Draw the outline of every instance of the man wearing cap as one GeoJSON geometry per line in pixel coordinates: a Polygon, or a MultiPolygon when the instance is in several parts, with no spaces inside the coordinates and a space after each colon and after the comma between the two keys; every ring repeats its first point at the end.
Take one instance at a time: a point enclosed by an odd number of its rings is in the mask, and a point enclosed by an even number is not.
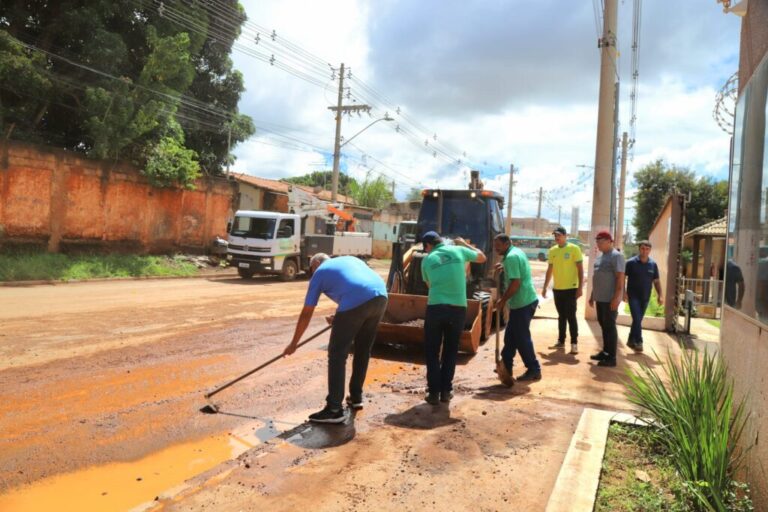
{"type": "Polygon", "coordinates": [[[637,352],[643,352],[642,321],[651,296],[652,285],[656,289],[659,306],[664,304],[661,287],[659,270],[655,261],[650,256],[651,244],[647,239],[638,243],[639,255],[631,258],[626,262],[625,274],[627,279],[624,300],[629,304],[632,320],[627,346],[637,352]]]}
{"type": "Polygon", "coordinates": [[[453,240],[454,245],[446,245],[437,232],[431,231],[424,234],[421,239],[423,245],[428,254],[422,261],[421,268],[422,276],[429,289],[424,329],[425,335],[425,353],[427,369],[427,402],[435,406],[439,401],[448,402],[452,399],[452,386],[460,337],[464,327],[467,306],[466,289],[466,262],[484,263],[487,259],[483,252],[471,246],[460,237],[453,240]]]}
{"type": "Polygon", "coordinates": [[[321,423],[342,423],[345,419],[342,402],[344,396],[346,361],[351,346],[354,341],[354,352],[347,404],[353,409],[361,409],[363,405],[363,388],[372,346],[375,340],[378,325],[386,309],[387,303],[386,287],[381,277],[357,257],[344,256],[331,259],[326,253],[316,253],[310,261],[311,278],[305,300],[305,304],[298,319],[292,341],[284,350],[284,355],[293,354],[303,334],[308,326],[322,292],[338,305],[335,315],[326,318],[332,326],[328,351],[328,392],[325,408],[309,416],[310,421],[321,423]]]}
{"type": "Polygon", "coordinates": [[[567,233],[564,227],[560,226],[552,232],[556,243],[548,252],[548,265],[544,285],[542,289],[542,297],[546,298],[548,286],[551,278],[554,274],[553,292],[555,305],[558,313],[558,338],[555,348],[561,349],[565,348],[566,332],[566,324],[568,325],[571,341],[571,354],[578,354],[578,325],[576,316],[577,308],[577,299],[582,296],[583,276],[583,258],[581,250],[577,245],[567,241],[567,233]]]}
{"type": "Polygon", "coordinates": [[[603,350],[590,358],[597,361],[599,366],[614,367],[616,363],[617,334],[616,321],[619,305],[623,296],[625,268],[625,261],[623,255],[613,247],[613,240],[609,231],[603,230],[596,235],[596,242],[599,253],[593,264],[594,268],[593,275],[592,292],[589,299],[589,305],[596,308],[597,318],[600,325],[603,337],[603,350]]]}
{"type": "Polygon", "coordinates": [[[501,356],[508,372],[511,376],[514,356],[519,352],[527,371],[516,379],[521,382],[530,381],[537,381],[541,379],[541,366],[536,357],[530,331],[530,323],[538,305],[538,300],[533,282],[528,258],[522,250],[512,246],[509,236],[500,233],[494,240],[494,250],[503,259],[497,266],[498,271],[503,269],[506,283],[505,292],[495,305],[498,312],[506,304],[509,310],[509,314],[504,337],[504,346],[501,356]]]}

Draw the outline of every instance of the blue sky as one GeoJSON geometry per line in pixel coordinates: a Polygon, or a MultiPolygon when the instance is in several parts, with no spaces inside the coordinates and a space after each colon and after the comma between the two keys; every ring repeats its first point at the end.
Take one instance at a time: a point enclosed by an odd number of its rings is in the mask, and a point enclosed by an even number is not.
{"type": "MultiPolygon", "coordinates": [[[[482,170],[487,186],[506,194],[510,162],[518,168],[514,216],[536,215],[535,191],[542,186],[548,198],[543,215],[557,219],[557,205],[563,208],[563,223],[569,226],[571,206],[581,206],[581,226],[588,226],[592,182],[573,188],[587,170],[579,165],[594,165],[599,69],[595,7],[600,1],[539,0],[535,2],[488,0],[478,1],[333,0],[328,2],[241,0],[250,22],[241,39],[241,47],[276,57],[277,67],[238,50],[233,55],[236,67],[244,73],[247,90],[241,101],[241,110],[254,118],[258,134],[237,148],[236,171],[272,178],[292,176],[330,167],[334,130],[333,114],[326,108],[336,102],[336,85],[328,66],[344,62],[352,72],[348,103],[370,103],[373,115],[344,119],[342,133],[348,138],[388,112],[396,121],[376,123],[343,149],[342,169],[354,177],[382,176],[395,183],[400,198],[412,187],[465,187],[469,166],[482,170]],[[312,84],[285,71],[285,67],[314,78],[312,84]],[[271,48],[263,43],[273,29],[278,39],[271,48]],[[256,45],[254,35],[258,30],[262,42],[256,45]]],[[[658,158],[708,176],[727,178],[729,138],[711,118],[717,92],[738,67],[740,17],[725,14],[715,0],[643,1],[640,39],[636,139],[629,173],[658,158]]],[[[619,1],[620,132],[630,128],[632,0],[619,1]]]]}

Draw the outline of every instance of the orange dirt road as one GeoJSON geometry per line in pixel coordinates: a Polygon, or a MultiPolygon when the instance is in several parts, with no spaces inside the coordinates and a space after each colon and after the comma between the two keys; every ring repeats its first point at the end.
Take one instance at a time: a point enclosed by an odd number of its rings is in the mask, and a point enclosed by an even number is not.
{"type": "MultiPolygon", "coordinates": [[[[325,394],[327,333],[292,356],[216,395],[221,414],[203,414],[203,394],[280,353],[289,340],[306,290],[306,279],[287,284],[271,278],[146,280],[0,288],[0,510],[293,510],[310,507],[314,510],[420,510],[424,508],[498,510],[512,506],[521,510],[543,510],[583,407],[628,409],[621,380],[626,365],[652,361],[645,355],[623,355],[618,369],[598,369],[589,362],[589,355],[598,348],[599,328],[581,319],[581,353],[573,356],[547,348],[556,338],[556,314],[551,300],[544,302],[531,328],[544,375],[543,381],[507,389],[495,383],[492,336],[475,357],[461,356],[455,379],[456,397],[450,406],[431,407],[422,402],[425,374],[420,350],[376,347],[369,371],[365,409],[340,426],[310,426],[305,416],[322,405],[325,394]]],[[[646,344],[662,354],[672,343],[666,335],[648,333],[646,344]]],[[[323,298],[308,334],[324,327],[321,315],[333,312],[333,303],[323,298]]],[[[539,282],[546,267],[533,263],[539,282]]],[[[374,268],[385,274],[385,262],[373,262],[374,268]]]]}

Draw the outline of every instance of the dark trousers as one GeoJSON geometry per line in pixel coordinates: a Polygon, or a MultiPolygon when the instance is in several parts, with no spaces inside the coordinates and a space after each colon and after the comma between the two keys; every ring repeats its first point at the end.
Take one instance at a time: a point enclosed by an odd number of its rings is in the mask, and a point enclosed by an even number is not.
{"type": "Polygon", "coordinates": [[[330,409],[335,410],[341,409],[344,396],[346,362],[351,345],[354,341],[354,349],[352,371],[349,383],[349,393],[354,398],[361,398],[372,346],[375,340],[378,325],[385,312],[388,298],[379,296],[372,299],[352,309],[335,314],[328,350],[328,395],[326,399],[327,405],[330,409]]]}
{"type": "Polygon", "coordinates": [[[650,298],[637,297],[629,296],[628,300],[632,321],[629,337],[629,340],[639,344],[643,344],[642,331],[642,321],[650,298]]]}
{"type": "Polygon", "coordinates": [[[576,316],[577,310],[577,306],[576,289],[569,289],[567,290],[553,290],[555,304],[558,314],[558,342],[564,343],[566,338],[566,323],[569,328],[571,343],[577,343],[578,337],[578,325],[576,316]]]}
{"type": "Polygon", "coordinates": [[[439,304],[427,306],[424,328],[425,332],[425,356],[426,360],[428,392],[433,393],[452,391],[452,383],[454,376],[459,343],[464,326],[466,315],[466,307],[439,304]]]}
{"type": "Polygon", "coordinates": [[[617,333],[616,321],[618,313],[617,311],[612,311],[610,302],[595,302],[597,318],[602,331],[603,339],[603,351],[607,353],[612,359],[616,359],[616,351],[618,334],[617,333]]]}
{"type": "Polygon", "coordinates": [[[530,332],[530,323],[538,305],[538,300],[522,308],[514,309],[509,309],[509,316],[504,335],[504,346],[501,353],[501,357],[508,370],[511,372],[514,356],[519,352],[525,366],[528,370],[535,371],[540,371],[541,369],[535,353],[532,338],[530,332]]]}

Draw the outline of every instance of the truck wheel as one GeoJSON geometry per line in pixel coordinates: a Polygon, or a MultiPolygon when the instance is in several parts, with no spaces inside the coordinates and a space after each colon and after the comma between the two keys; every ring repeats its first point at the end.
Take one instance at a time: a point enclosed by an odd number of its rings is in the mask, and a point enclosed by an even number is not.
{"type": "Polygon", "coordinates": [[[538,261],[544,262],[545,260],[546,262],[546,257],[544,253],[539,253],[538,256],[538,261]]]}
{"type": "Polygon", "coordinates": [[[254,274],[254,271],[248,269],[238,268],[238,274],[241,278],[248,279],[252,278],[254,274]]]}
{"type": "Polygon", "coordinates": [[[297,274],[298,270],[297,266],[294,260],[287,260],[283,263],[283,267],[281,277],[281,281],[290,281],[294,280],[297,274]]]}

